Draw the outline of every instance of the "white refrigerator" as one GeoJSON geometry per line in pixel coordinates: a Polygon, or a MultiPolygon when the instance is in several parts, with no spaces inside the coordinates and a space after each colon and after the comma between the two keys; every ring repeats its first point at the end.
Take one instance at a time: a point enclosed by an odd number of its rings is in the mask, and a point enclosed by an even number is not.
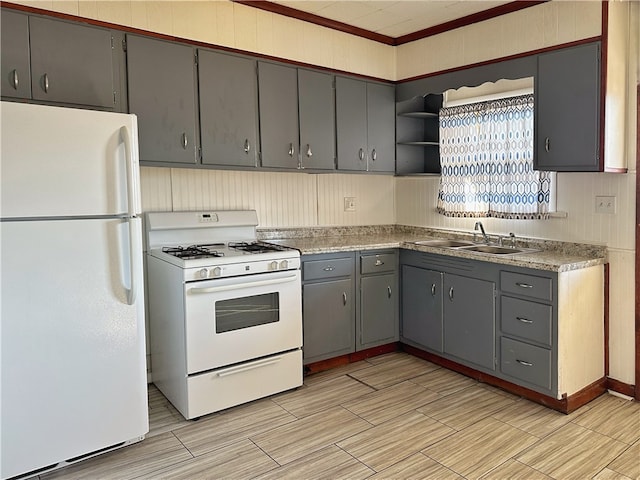
{"type": "Polygon", "coordinates": [[[1,102],[0,211],[0,389],[0,475],[2,479],[63,465],[94,454],[138,441],[148,432],[144,316],[137,124],[135,115],[6,102],[1,102]]]}

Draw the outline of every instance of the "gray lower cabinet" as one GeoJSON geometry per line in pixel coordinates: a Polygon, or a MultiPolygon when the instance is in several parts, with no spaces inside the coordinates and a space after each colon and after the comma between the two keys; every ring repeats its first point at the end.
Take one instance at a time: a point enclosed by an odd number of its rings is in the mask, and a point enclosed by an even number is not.
{"type": "Polygon", "coordinates": [[[258,166],[258,97],[256,67],[257,62],[252,59],[207,50],[198,49],[199,104],[200,116],[200,133],[202,153],[202,165],[212,165],[254,167],[258,166]]]}
{"type": "Polygon", "coordinates": [[[356,79],[337,76],[336,81],[336,117],[337,139],[337,165],[339,170],[362,171],[391,172],[395,171],[395,88],[391,85],[377,84],[356,79]]]}
{"type": "Polygon", "coordinates": [[[303,360],[307,364],[350,353],[355,350],[355,257],[353,253],[325,254],[302,256],[303,326],[303,360]]]}
{"type": "Polygon", "coordinates": [[[378,252],[364,252],[360,254],[360,292],[357,331],[356,351],[398,341],[399,337],[398,316],[398,283],[397,272],[398,256],[397,251],[380,251],[378,252]]]}
{"type": "Polygon", "coordinates": [[[556,171],[597,171],[601,169],[599,139],[600,123],[600,43],[593,43],[544,53],[538,56],[537,75],[535,81],[535,140],[534,165],[536,169],[556,171]]]}
{"type": "Polygon", "coordinates": [[[192,46],[133,35],[127,35],[127,52],[129,111],[138,116],[140,160],[146,162],[177,164],[196,164],[199,159],[199,144],[197,123],[195,50],[192,46]]]}
{"type": "Polygon", "coordinates": [[[443,352],[443,273],[438,271],[403,264],[401,281],[402,289],[402,308],[401,341],[417,347],[439,352],[443,352]]]}
{"type": "Polygon", "coordinates": [[[31,99],[47,103],[79,105],[113,110],[117,109],[119,100],[118,74],[113,33],[107,29],[32,15],[28,15],[2,9],[2,97],[31,99]]]}
{"type": "Polygon", "coordinates": [[[495,282],[445,273],[444,278],[444,352],[465,361],[493,370],[495,365],[495,282]]]}

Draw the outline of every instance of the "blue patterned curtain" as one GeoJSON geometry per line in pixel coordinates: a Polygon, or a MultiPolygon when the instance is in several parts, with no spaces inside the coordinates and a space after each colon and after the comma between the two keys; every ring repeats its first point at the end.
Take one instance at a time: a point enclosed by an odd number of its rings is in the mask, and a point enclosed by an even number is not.
{"type": "Polygon", "coordinates": [[[454,217],[492,217],[512,219],[537,219],[548,218],[550,195],[550,173],[533,170],[533,94],[440,109],[440,141],[441,177],[437,209],[442,215],[454,217]]]}

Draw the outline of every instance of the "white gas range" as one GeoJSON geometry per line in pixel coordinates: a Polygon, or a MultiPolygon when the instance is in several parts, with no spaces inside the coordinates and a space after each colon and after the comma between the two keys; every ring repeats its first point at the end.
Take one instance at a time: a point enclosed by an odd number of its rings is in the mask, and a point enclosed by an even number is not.
{"type": "Polygon", "coordinates": [[[302,385],[302,333],[300,253],[296,250],[256,240],[257,215],[255,211],[208,211],[204,212],[153,212],[146,215],[149,319],[150,326],[152,381],[186,418],[191,419],[302,385]]]}

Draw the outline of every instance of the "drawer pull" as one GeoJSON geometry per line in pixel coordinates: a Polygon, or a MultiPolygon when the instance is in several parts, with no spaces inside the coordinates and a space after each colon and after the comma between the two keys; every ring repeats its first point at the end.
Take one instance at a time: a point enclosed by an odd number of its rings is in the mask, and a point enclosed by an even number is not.
{"type": "Polygon", "coordinates": [[[523,317],[516,317],[517,320],[523,323],[528,324],[532,324],[534,323],[533,320],[528,319],[523,317]]]}
{"type": "Polygon", "coordinates": [[[375,266],[380,266],[384,265],[384,262],[379,259],[376,259],[375,264],[375,266]]]}
{"type": "Polygon", "coordinates": [[[334,267],[332,266],[328,266],[323,269],[323,270],[329,272],[333,271],[334,269],[334,267]]]}
{"type": "Polygon", "coordinates": [[[533,363],[522,360],[516,359],[516,362],[524,366],[528,367],[532,367],[533,365],[533,363]]]}
{"type": "Polygon", "coordinates": [[[518,282],[516,282],[516,286],[523,288],[529,289],[534,287],[534,286],[529,284],[518,282]]]}

